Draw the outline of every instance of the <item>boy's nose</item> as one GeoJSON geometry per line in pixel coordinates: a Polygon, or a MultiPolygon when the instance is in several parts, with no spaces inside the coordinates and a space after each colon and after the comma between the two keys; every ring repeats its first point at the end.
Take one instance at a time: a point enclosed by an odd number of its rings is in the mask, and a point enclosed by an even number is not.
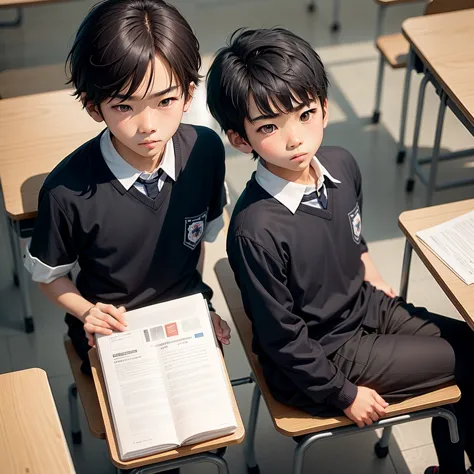
{"type": "Polygon", "coordinates": [[[152,134],[152,133],[156,132],[156,127],[152,112],[149,110],[145,110],[141,115],[140,119],[139,128],[139,132],[143,134],[152,134]]]}
{"type": "Polygon", "coordinates": [[[296,133],[292,133],[288,136],[287,143],[287,147],[289,150],[293,150],[299,147],[302,143],[302,141],[296,133]]]}

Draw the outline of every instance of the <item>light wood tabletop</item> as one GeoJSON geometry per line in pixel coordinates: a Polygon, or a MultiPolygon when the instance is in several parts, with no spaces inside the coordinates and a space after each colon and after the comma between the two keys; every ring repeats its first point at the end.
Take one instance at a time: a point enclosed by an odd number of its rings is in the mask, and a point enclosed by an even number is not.
{"type": "Polygon", "coordinates": [[[403,33],[413,48],[417,56],[424,62],[450,98],[457,106],[470,124],[474,126],[474,50],[472,46],[474,42],[474,8],[461,11],[416,17],[405,20],[402,26],[403,33]]]}
{"type": "Polygon", "coordinates": [[[96,135],[106,126],[102,123],[97,123],[82,109],[82,105],[71,95],[70,89],[0,100],[0,176],[7,214],[14,220],[19,220],[36,217],[38,193],[48,173],[63,159],[78,147],[96,135]]]}
{"type": "Polygon", "coordinates": [[[66,474],[75,472],[48,381],[46,374],[43,370],[34,368],[0,375],[0,472],[7,474],[66,474]]]}
{"type": "Polygon", "coordinates": [[[170,460],[191,455],[215,450],[235,444],[241,443],[244,438],[245,432],[243,424],[229,379],[226,373],[229,391],[234,411],[235,418],[237,422],[237,429],[233,434],[204,442],[182,447],[153,455],[131,460],[125,461],[120,460],[119,456],[117,443],[111,419],[111,414],[106,391],[105,383],[96,348],[89,351],[89,356],[95,385],[104,422],[107,442],[112,462],[116,466],[123,469],[132,469],[138,467],[170,460]]]}
{"type": "Polygon", "coordinates": [[[432,227],[464,214],[470,211],[474,210],[474,199],[462,201],[403,212],[399,218],[399,226],[417,254],[426,266],[456,308],[469,325],[474,331],[474,285],[467,285],[450,269],[416,236],[416,232],[432,227]]]}
{"type": "Polygon", "coordinates": [[[29,6],[45,4],[50,3],[57,3],[65,1],[63,0],[0,0],[0,8],[15,8],[29,6]]]}

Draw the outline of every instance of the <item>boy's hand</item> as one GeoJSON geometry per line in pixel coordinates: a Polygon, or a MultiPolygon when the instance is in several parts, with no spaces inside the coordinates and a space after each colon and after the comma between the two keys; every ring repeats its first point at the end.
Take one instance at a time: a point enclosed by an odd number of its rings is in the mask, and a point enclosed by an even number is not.
{"type": "Polygon", "coordinates": [[[109,335],[114,331],[122,331],[126,330],[127,323],[125,319],[124,314],[126,311],[124,307],[117,308],[109,304],[97,303],[85,313],[84,328],[90,346],[94,347],[94,333],[109,335]]]}
{"type": "Polygon", "coordinates": [[[371,281],[371,284],[376,288],[382,291],[388,296],[392,298],[396,298],[397,294],[393,289],[393,288],[389,286],[386,282],[381,279],[373,281],[371,281]]]}
{"type": "Polygon", "coordinates": [[[389,404],[374,390],[365,387],[357,386],[358,390],[356,398],[350,406],[344,410],[345,415],[353,421],[360,427],[367,425],[371,425],[374,421],[378,421],[380,417],[384,416],[386,413],[386,408],[389,404]]]}
{"type": "Polygon", "coordinates": [[[231,335],[230,334],[231,330],[226,321],[222,319],[219,315],[214,312],[210,312],[211,317],[215,333],[218,341],[225,345],[230,345],[230,340],[231,335]]]}

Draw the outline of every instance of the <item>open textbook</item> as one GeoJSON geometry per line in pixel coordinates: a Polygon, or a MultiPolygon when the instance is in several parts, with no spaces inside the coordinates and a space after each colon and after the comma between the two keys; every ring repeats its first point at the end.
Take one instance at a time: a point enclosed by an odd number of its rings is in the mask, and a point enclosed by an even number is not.
{"type": "Polygon", "coordinates": [[[441,224],[428,229],[417,232],[417,236],[450,268],[468,285],[474,283],[474,210],[465,214],[441,224]]]}
{"type": "Polygon", "coordinates": [[[95,341],[104,376],[119,452],[120,460],[127,460],[168,450],[183,445],[192,444],[234,433],[237,427],[230,395],[227,377],[212,326],[207,304],[201,294],[199,294],[126,312],[127,331],[105,336],[99,335],[95,341]]]}

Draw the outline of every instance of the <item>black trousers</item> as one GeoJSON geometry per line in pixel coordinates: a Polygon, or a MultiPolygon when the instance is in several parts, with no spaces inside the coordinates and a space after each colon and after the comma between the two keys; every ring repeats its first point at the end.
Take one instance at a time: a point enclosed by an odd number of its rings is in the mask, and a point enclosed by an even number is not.
{"type": "Polygon", "coordinates": [[[474,332],[463,322],[428,312],[425,308],[416,307],[410,304],[402,304],[390,314],[381,314],[378,329],[363,327],[330,358],[344,373],[351,382],[374,389],[389,403],[428,392],[439,386],[455,379],[462,393],[462,398],[458,403],[445,407],[453,411],[457,418],[460,441],[454,444],[450,441],[447,421],[439,418],[433,419],[432,426],[433,439],[439,461],[441,474],[465,474],[464,450],[474,464],[474,332]]]}

